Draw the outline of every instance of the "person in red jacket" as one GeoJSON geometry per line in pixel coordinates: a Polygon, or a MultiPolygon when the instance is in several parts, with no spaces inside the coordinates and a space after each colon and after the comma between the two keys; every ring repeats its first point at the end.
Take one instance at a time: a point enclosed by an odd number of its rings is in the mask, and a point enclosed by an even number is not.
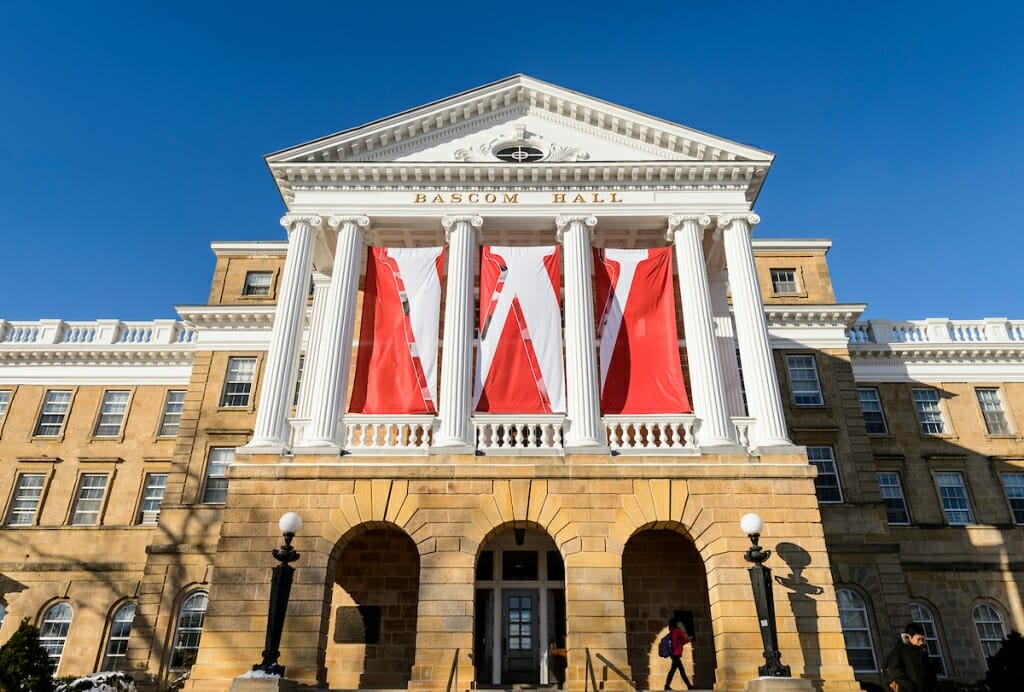
{"type": "Polygon", "coordinates": [[[673,618],[669,620],[669,625],[672,643],[671,666],[666,679],[664,689],[671,690],[671,683],[676,671],[678,670],[688,690],[693,688],[683,666],[681,659],[683,648],[689,641],[680,621],[673,618]]]}

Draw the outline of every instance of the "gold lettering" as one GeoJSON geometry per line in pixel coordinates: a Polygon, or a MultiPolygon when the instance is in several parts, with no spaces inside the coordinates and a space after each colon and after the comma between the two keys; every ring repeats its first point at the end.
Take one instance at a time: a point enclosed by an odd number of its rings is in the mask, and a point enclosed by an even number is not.
{"type": "Polygon", "coordinates": [[[516,204],[518,203],[518,193],[503,193],[503,203],[507,203],[516,204]]]}
{"type": "Polygon", "coordinates": [[[486,194],[485,195],[485,202],[488,203],[492,203],[496,202],[497,198],[497,196],[493,193],[488,193],[486,194]]]}
{"type": "Polygon", "coordinates": [[[425,203],[427,200],[427,196],[421,193],[417,193],[414,199],[414,203],[425,203]]]}
{"type": "Polygon", "coordinates": [[[586,199],[582,196],[584,195],[578,193],[572,200],[573,204],[586,203],[586,199]]]}
{"type": "Polygon", "coordinates": [[[593,193],[592,196],[592,202],[595,203],[604,203],[605,200],[603,198],[599,193],[593,193]]]}
{"type": "Polygon", "coordinates": [[[459,193],[452,193],[449,199],[450,203],[462,203],[462,195],[459,193]]]}
{"type": "Polygon", "coordinates": [[[470,193],[467,198],[468,203],[477,203],[479,200],[479,194],[477,193],[470,193]]]}
{"type": "Polygon", "coordinates": [[[566,193],[552,193],[552,203],[559,203],[563,204],[566,203],[566,193]]]}
{"type": "Polygon", "coordinates": [[[446,202],[445,201],[442,195],[438,194],[436,194],[431,200],[432,205],[433,204],[443,204],[446,202]]]}
{"type": "Polygon", "coordinates": [[[621,203],[622,201],[623,200],[617,198],[617,193],[613,192],[612,191],[611,196],[611,197],[609,201],[613,203],[621,203]]]}

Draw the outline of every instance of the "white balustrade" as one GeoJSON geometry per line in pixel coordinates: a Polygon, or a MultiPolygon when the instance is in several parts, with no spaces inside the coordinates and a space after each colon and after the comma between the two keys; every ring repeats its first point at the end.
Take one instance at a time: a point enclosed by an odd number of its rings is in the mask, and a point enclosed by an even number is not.
{"type": "Polygon", "coordinates": [[[605,415],[603,419],[606,427],[609,443],[614,454],[665,454],[698,453],[694,436],[695,416],[691,414],[680,415],[605,415]]]}
{"type": "Polygon", "coordinates": [[[750,448],[750,433],[751,429],[754,424],[756,419],[749,417],[732,417],[731,419],[737,431],[738,443],[741,447],[750,448]]]}
{"type": "Polygon", "coordinates": [[[116,320],[77,321],[45,320],[30,322],[11,322],[0,320],[0,344],[39,345],[65,344],[72,345],[152,345],[185,344],[194,342],[196,334],[195,329],[175,320],[157,320],[146,322],[124,322],[116,320]]]}
{"type": "Polygon", "coordinates": [[[431,443],[431,431],[434,420],[433,415],[367,415],[349,414],[344,417],[344,440],[343,449],[348,453],[354,455],[426,455],[431,443]]]}
{"type": "Polygon", "coordinates": [[[924,320],[904,321],[872,320],[856,323],[849,328],[847,333],[850,344],[896,344],[941,343],[956,344],[1024,342],[1024,320],[1008,320],[1004,318],[989,318],[977,320],[950,320],[946,318],[932,318],[924,320]]]}
{"type": "Polygon", "coordinates": [[[471,417],[475,432],[476,448],[479,453],[488,454],[529,455],[544,455],[559,454],[563,453],[563,415],[502,415],[478,414],[471,417]]]}

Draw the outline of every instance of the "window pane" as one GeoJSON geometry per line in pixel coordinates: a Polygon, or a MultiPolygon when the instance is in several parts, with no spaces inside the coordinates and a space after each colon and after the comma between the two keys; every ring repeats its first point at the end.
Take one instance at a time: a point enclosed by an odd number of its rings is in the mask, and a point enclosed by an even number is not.
{"type": "Polygon", "coordinates": [[[44,616],[40,629],[40,642],[50,658],[52,668],[55,674],[59,666],[72,618],[72,609],[67,603],[59,603],[50,608],[44,616]]]}
{"type": "Polygon", "coordinates": [[[71,391],[46,391],[43,405],[34,435],[39,436],[55,436],[60,435],[70,403],[71,397],[71,391]]]}
{"type": "Polygon", "coordinates": [[[994,655],[1001,648],[1003,640],[1006,636],[1002,618],[999,612],[991,606],[982,604],[975,608],[973,615],[977,632],[985,657],[988,658],[994,655]]]}
{"type": "Polygon", "coordinates": [[[1024,473],[1004,473],[1002,476],[1005,491],[1013,513],[1014,520],[1016,524],[1024,524],[1024,473]]]}
{"type": "Polygon", "coordinates": [[[12,526],[32,524],[39,504],[44,484],[45,476],[41,474],[23,474],[19,476],[8,517],[7,524],[12,526]]]}
{"type": "Polygon", "coordinates": [[[243,295],[250,296],[265,296],[269,295],[272,282],[272,272],[252,272],[247,272],[243,290],[243,295]]]}
{"type": "Polygon", "coordinates": [[[899,474],[894,472],[879,472],[877,476],[881,495],[886,509],[887,520],[889,524],[905,525],[910,523],[909,517],[902,488],[899,474]]]}
{"type": "Polygon", "coordinates": [[[808,458],[811,464],[817,468],[819,474],[815,480],[816,495],[821,503],[838,503],[843,501],[837,468],[832,447],[828,446],[807,447],[808,458]]]}
{"type": "Polygon", "coordinates": [[[104,395],[100,416],[94,434],[96,436],[116,436],[120,434],[129,398],[129,391],[106,391],[104,395]]]}
{"type": "Polygon", "coordinates": [[[232,463],[234,456],[234,448],[211,448],[207,467],[206,482],[202,502],[208,504],[217,504],[226,502],[228,483],[226,476],[228,466],[232,463]]]}
{"type": "Polygon", "coordinates": [[[938,677],[947,677],[947,672],[940,644],[936,625],[930,609],[922,604],[911,603],[910,607],[913,621],[921,625],[925,632],[926,648],[938,677]]]}
{"type": "Polygon", "coordinates": [[[133,603],[129,603],[118,609],[112,621],[102,669],[104,671],[119,671],[124,669],[126,655],[129,638],[137,606],[133,603]]]}
{"type": "Polygon", "coordinates": [[[798,293],[795,275],[795,269],[771,269],[771,280],[774,293],[798,293]]]}
{"type": "Polygon", "coordinates": [[[101,508],[107,481],[107,476],[102,474],[86,474],[81,477],[75,506],[71,522],[72,525],[93,525],[97,523],[99,512],[101,508]]]}
{"type": "Polygon", "coordinates": [[[140,511],[139,524],[156,524],[161,504],[164,497],[168,475],[164,473],[152,473],[146,475],[142,503],[140,511]]]}
{"type": "Polygon", "coordinates": [[[795,405],[801,406],[822,405],[823,401],[816,368],[816,362],[813,356],[792,356],[787,356],[787,362],[795,405]]]}
{"type": "Polygon", "coordinates": [[[887,426],[881,406],[878,390],[874,388],[858,388],[858,396],[863,416],[868,434],[888,434],[887,426]]]}
{"type": "Polygon", "coordinates": [[[225,407],[244,407],[248,405],[255,371],[256,358],[230,358],[221,405],[225,407]]]}
{"type": "Polygon", "coordinates": [[[168,391],[163,414],[158,436],[174,436],[178,433],[186,392],[182,390],[176,390],[172,391],[168,391]]]}
{"type": "Polygon", "coordinates": [[[921,432],[927,434],[945,434],[945,429],[939,404],[938,392],[933,389],[913,389],[913,397],[921,428],[921,432]]]}
{"type": "Polygon", "coordinates": [[[842,630],[849,661],[856,672],[872,672],[877,669],[867,612],[863,601],[859,595],[848,589],[841,589],[836,592],[842,630]]]}
{"type": "Polygon", "coordinates": [[[171,656],[170,667],[171,671],[180,671],[188,669],[194,664],[196,655],[198,651],[208,600],[207,592],[195,592],[187,597],[182,603],[178,619],[171,656]]]}
{"type": "Polygon", "coordinates": [[[9,404],[11,397],[12,392],[9,390],[0,390],[0,419],[2,419],[5,414],[9,404]]]}
{"type": "Polygon", "coordinates": [[[1007,435],[1011,432],[1001,401],[998,390],[994,388],[977,388],[976,393],[989,435],[1007,435]]]}
{"type": "Polygon", "coordinates": [[[968,499],[962,474],[958,472],[938,472],[935,476],[947,522],[952,525],[964,525],[974,523],[973,513],[968,499]]]}

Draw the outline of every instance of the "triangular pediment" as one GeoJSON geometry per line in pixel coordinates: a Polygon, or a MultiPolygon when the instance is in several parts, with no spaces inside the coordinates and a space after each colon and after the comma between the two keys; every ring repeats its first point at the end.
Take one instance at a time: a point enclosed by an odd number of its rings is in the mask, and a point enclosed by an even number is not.
{"type": "Polygon", "coordinates": [[[523,75],[517,75],[383,119],[266,156],[268,164],[343,163],[517,163],[513,156],[526,157],[526,163],[603,162],[772,161],[773,154],[614,105],[523,75]]]}

